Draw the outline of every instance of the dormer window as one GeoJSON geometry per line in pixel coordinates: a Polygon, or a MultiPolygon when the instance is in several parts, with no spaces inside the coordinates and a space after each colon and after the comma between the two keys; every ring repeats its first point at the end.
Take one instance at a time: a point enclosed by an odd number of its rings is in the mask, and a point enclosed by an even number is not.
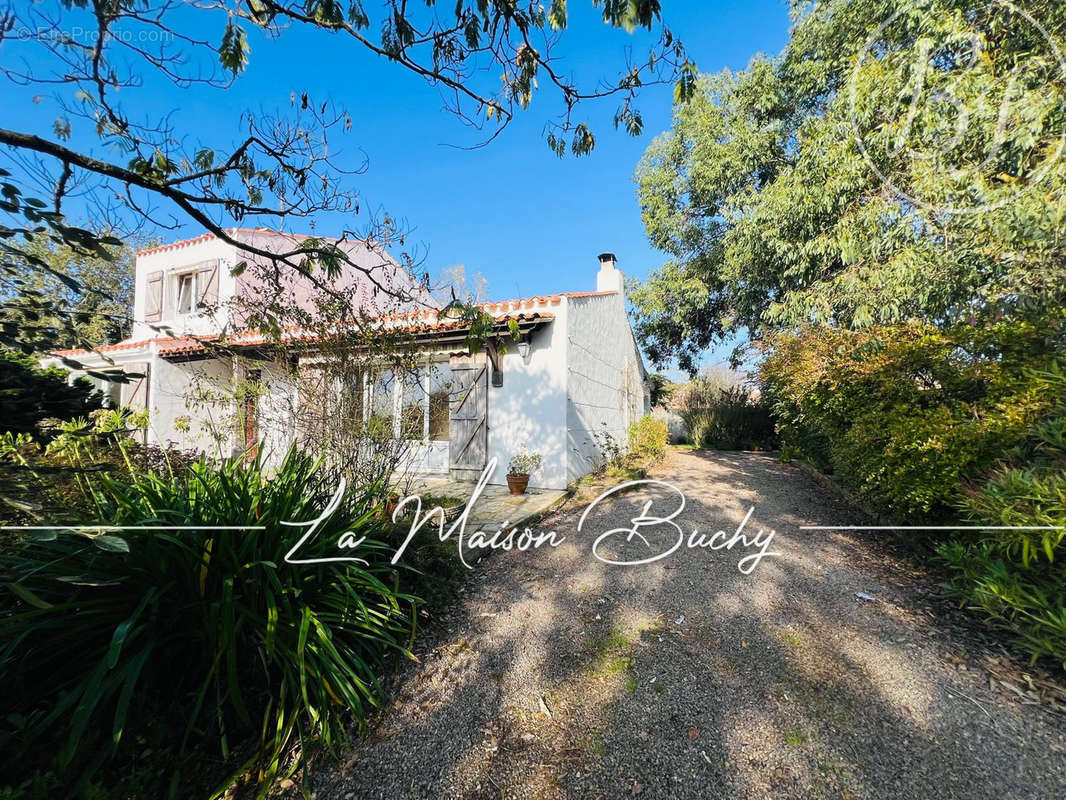
{"type": "Polygon", "coordinates": [[[193,272],[177,276],[177,303],[176,305],[178,314],[190,314],[195,312],[198,306],[197,279],[197,273],[193,272]]]}
{"type": "MultiPolygon", "coordinates": [[[[176,269],[151,271],[144,275],[143,294],[144,321],[150,323],[181,319],[184,325],[192,322],[189,318],[216,311],[219,305],[219,260],[201,262],[194,265],[180,265],[176,269]]],[[[142,279],[138,274],[138,282],[142,279]]]]}

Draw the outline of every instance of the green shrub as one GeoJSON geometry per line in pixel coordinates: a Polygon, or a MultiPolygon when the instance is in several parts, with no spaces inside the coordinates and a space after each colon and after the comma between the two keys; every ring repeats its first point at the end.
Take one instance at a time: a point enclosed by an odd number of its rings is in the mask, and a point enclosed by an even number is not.
{"type": "Polygon", "coordinates": [[[629,453],[638,458],[653,461],[660,461],[665,455],[669,437],[669,433],[667,423],[650,415],[645,415],[631,426],[628,432],[629,446],[629,453]]]}
{"type": "Polygon", "coordinates": [[[680,408],[679,413],[689,431],[693,445],[702,449],[738,450],[767,450],[778,446],[774,422],[767,406],[753,398],[751,390],[743,386],[735,385],[717,389],[710,393],[702,393],[698,399],[699,405],[680,408]]]}
{"type": "Polygon", "coordinates": [[[998,556],[996,548],[986,545],[951,541],[939,546],[938,553],[954,575],[944,587],[948,594],[957,597],[967,606],[985,616],[994,626],[1004,629],[1035,659],[1045,656],[1054,659],[1066,670],[1066,582],[1061,564],[1051,565],[1045,563],[1028,567],[998,556]]]}
{"type": "Polygon", "coordinates": [[[942,588],[971,609],[980,613],[993,625],[1007,631],[1034,660],[1042,656],[1053,658],[1066,670],[1066,584],[1062,564],[1043,563],[1026,566],[1001,556],[996,548],[985,544],[969,544],[964,541],[953,540],[938,546],[937,553],[952,572],[952,578],[942,588]]]}
{"type": "Polygon", "coordinates": [[[966,483],[991,466],[1056,404],[1049,383],[1028,368],[1054,362],[1053,340],[1061,323],[1055,318],[1024,321],[986,321],[943,329],[917,323],[855,331],[827,329],[775,337],[760,367],[760,382],[783,436],[783,453],[799,456],[836,475],[869,506],[887,515],[912,521],[949,519],[966,483]]]}
{"type": "Polygon", "coordinates": [[[885,409],[879,414],[863,413],[831,444],[829,450],[836,472],[848,487],[873,507],[891,512],[902,519],[940,518],[959,493],[962,479],[970,470],[987,463],[1004,444],[985,423],[973,419],[964,405],[953,407],[944,405],[928,408],[905,406],[885,409]]]}
{"type": "Polygon", "coordinates": [[[43,522],[76,524],[81,522],[86,502],[89,498],[88,481],[104,472],[128,480],[130,470],[186,469],[199,458],[190,453],[143,444],[130,437],[141,432],[147,423],[147,411],[120,408],[95,410],[85,417],[42,426],[48,438],[43,442],[26,433],[0,432],[0,520],[6,525],[31,525],[43,522]]]}
{"type": "Polygon", "coordinates": [[[1038,561],[1055,562],[1062,550],[1066,528],[1066,379],[1057,368],[1053,373],[1044,373],[1057,384],[1061,404],[1051,417],[1034,425],[1025,440],[1008,452],[996,468],[967,488],[957,505],[968,521],[997,526],[1012,526],[1014,530],[988,530],[977,537],[980,544],[991,547],[998,553],[1027,567],[1038,561]]]}
{"type": "Polygon", "coordinates": [[[922,521],[989,527],[977,532],[959,530],[922,543],[931,545],[952,573],[945,590],[1015,637],[1033,658],[1051,657],[1066,665],[1066,572],[1062,565],[1066,502],[1066,377],[1057,365],[1063,326],[1061,314],[1041,318],[988,320],[940,329],[918,323],[861,331],[826,330],[774,338],[759,375],[784,434],[783,452],[798,455],[836,474],[871,507],[907,525],[922,521]]]}
{"type": "Polygon", "coordinates": [[[38,434],[38,424],[46,419],[70,420],[102,407],[102,396],[88,379],[80,378],[68,385],[68,372],[58,368],[41,369],[34,357],[0,347],[0,432],[38,434]]]}
{"type": "Polygon", "coordinates": [[[966,488],[957,506],[968,523],[990,525],[988,530],[959,534],[958,540],[942,545],[938,552],[954,574],[946,588],[961,601],[986,615],[996,625],[1010,630],[1032,657],[1049,656],[1066,666],[1066,569],[1063,565],[1066,536],[1066,376],[1056,367],[1030,376],[1046,386],[1048,395],[1062,399],[1049,417],[1034,425],[1024,440],[1007,453],[998,466],[966,488]]]}
{"type": "Polygon", "coordinates": [[[291,451],[277,470],[268,474],[259,463],[198,461],[186,471],[142,472],[131,466],[128,481],[104,474],[89,482],[82,519],[105,526],[192,526],[182,530],[107,530],[87,534],[44,530],[0,555],[0,568],[6,576],[0,599],[0,695],[5,714],[0,726],[0,748],[9,757],[5,780],[16,784],[52,772],[66,796],[137,766],[141,747],[163,748],[167,769],[153,778],[163,784],[140,787],[142,795],[197,794],[188,788],[208,779],[224,786],[242,775],[266,787],[286,764],[286,752],[297,742],[333,747],[344,739],[348,719],[362,720],[380,698],[382,670],[392,656],[405,654],[412,634],[414,598],[399,591],[389,549],[375,539],[383,524],[373,504],[379,487],[357,487],[324,522],[301,556],[339,555],[336,543],[344,531],[369,538],[354,552],[371,563],[289,564],[284,557],[304,531],[280,523],[318,518],[336,487],[308,458],[291,451]],[[261,530],[208,530],[221,525],[266,526],[261,530]],[[196,771],[180,773],[183,762],[196,771]]]}

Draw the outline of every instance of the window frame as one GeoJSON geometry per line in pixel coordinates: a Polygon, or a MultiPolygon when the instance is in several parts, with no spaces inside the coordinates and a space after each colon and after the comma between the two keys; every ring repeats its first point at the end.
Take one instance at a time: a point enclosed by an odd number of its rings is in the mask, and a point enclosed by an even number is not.
{"type": "Polygon", "coordinates": [[[426,440],[430,442],[445,443],[450,442],[451,428],[450,418],[451,402],[451,393],[450,362],[446,360],[442,361],[436,361],[430,360],[427,364],[427,384],[425,388],[426,406],[426,425],[425,432],[426,440]],[[447,435],[444,439],[436,439],[430,438],[432,397],[435,389],[445,392],[446,431],[447,435]],[[439,370],[440,374],[439,378],[433,378],[431,373],[435,370],[439,370]],[[433,381],[440,381],[435,386],[433,381]]]}
{"type": "Polygon", "coordinates": [[[199,310],[198,293],[199,295],[199,272],[194,270],[176,273],[174,277],[175,281],[175,314],[183,316],[196,314],[199,310]],[[182,310],[181,306],[182,294],[182,285],[185,280],[189,280],[190,294],[189,299],[190,301],[189,310],[182,310]]]}
{"type": "MultiPolygon", "coordinates": [[[[368,371],[363,375],[364,387],[363,419],[365,423],[380,406],[391,406],[394,438],[427,445],[448,443],[449,439],[429,439],[431,390],[429,391],[429,376],[432,369],[448,370],[448,362],[429,359],[415,366],[421,395],[422,429],[420,438],[403,437],[403,411],[405,407],[403,397],[407,381],[406,376],[397,374],[394,368],[384,366],[378,371],[368,371]],[[379,404],[374,398],[379,381],[378,376],[386,370],[392,373],[391,386],[388,399],[379,404]]],[[[441,386],[447,387],[446,379],[441,386]]]]}

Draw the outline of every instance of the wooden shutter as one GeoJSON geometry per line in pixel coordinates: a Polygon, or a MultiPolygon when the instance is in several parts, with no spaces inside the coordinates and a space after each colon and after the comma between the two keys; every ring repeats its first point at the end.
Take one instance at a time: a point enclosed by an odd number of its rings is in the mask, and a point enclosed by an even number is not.
{"type": "Polygon", "coordinates": [[[150,322],[157,322],[161,320],[163,308],[163,293],[164,273],[160,271],[149,273],[146,283],[145,310],[145,321],[150,322]]]}
{"type": "Polygon", "coordinates": [[[454,356],[450,359],[452,396],[449,425],[449,445],[451,476],[454,480],[476,480],[484,469],[487,459],[487,442],[488,366],[484,353],[473,356],[454,356]]]}
{"type": "Polygon", "coordinates": [[[203,306],[212,307],[216,305],[218,301],[218,275],[219,263],[216,261],[210,265],[198,271],[198,287],[199,295],[197,305],[202,308],[203,306]]]}
{"type": "MultiPolygon", "coordinates": [[[[260,440],[260,431],[259,426],[256,387],[246,387],[243,402],[243,433],[245,458],[249,462],[254,462],[258,455],[260,440]]],[[[246,377],[247,382],[258,384],[261,380],[261,370],[248,370],[246,377]]]]}
{"type": "Polygon", "coordinates": [[[137,410],[142,410],[148,408],[149,398],[150,364],[149,363],[130,365],[129,372],[141,375],[141,377],[130,377],[128,381],[121,385],[120,399],[123,406],[127,406],[137,410]]]}

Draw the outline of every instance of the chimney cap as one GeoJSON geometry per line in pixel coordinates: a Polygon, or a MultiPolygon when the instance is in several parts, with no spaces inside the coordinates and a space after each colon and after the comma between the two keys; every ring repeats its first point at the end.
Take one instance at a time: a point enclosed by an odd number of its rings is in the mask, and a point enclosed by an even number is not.
{"type": "Polygon", "coordinates": [[[610,262],[616,262],[616,258],[614,254],[610,252],[606,252],[599,254],[598,258],[600,262],[604,264],[610,262]]]}

